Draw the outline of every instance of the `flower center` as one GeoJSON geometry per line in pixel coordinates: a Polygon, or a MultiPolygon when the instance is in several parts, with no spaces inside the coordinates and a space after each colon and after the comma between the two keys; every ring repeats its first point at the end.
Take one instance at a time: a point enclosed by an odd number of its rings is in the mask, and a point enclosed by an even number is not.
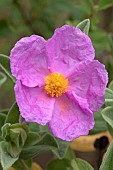
{"type": "Polygon", "coordinates": [[[46,81],[45,90],[48,92],[46,93],[53,97],[58,97],[62,95],[64,92],[65,94],[66,89],[69,87],[68,84],[68,79],[64,78],[66,77],[59,73],[50,73],[52,74],[48,74],[50,75],[46,77],[45,80],[46,81]]]}

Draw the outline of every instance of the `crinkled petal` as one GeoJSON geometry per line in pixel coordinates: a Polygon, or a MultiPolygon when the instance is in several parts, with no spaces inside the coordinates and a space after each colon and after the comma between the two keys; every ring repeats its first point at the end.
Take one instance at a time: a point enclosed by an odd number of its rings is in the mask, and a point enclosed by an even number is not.
{"type": "Polygon", "coordinates": [[[54,103],[55,99],[50,97],[46,93],[44,89],[44,88],[35,87],[33,88],[27,87],[23,85],[22,85],[21,81],[18,80],[16,83],[14,90],[15,90],[16,100],[19,107],[20,111],[22,117],[25,118],[26,122],[34,122],[38,123],[42,125],[44,125],[49,121],[51,120],[52,114],[54,107],[54,103]]]}
{"type": "Polygon", "coordinates": [[[48,40],[46,44],[46,51],[48,59],[48,63],[49,69],[53,72],[58,72],[64,74],[65,76],[69,74],[78,63],[85,60],[90,60],[94,59],[95,54],[94,49],[91,42],[90,38],[78,28],[77,28],[70,26],[66,25],[62,27],[55,30],[55,32],[51,39],[48,40]]]}
{"type": "Polygon", "coordinates": [[[89,103],[88,105],[87,99],[83,98],[80,97],[76,95],[74,91],[67,91],[66,93],[71,100],[72,101],[74,101],[77,105],[81,106],[79,107],[85,112],[83,113],[89,114],[93,114],[93,113],[89,108],[89,103]]]}
{"type": "Polygon", "coordinates": [[[32,36],[24,38],[23,38],[17,42],[11,52],[10,57],[11,69],[13,76],[14,76],[19,80],[21,80],[23,84],[29,87],[34,87],[38,85],[40,86],[44,84],[44,77],[48,75],[49,72],[47,68],[46,58],[45,51],[45,47],[46,41],[41,37],[36,35],[32,35],[32,36]]]}
{"type": "Polygon", "coordinates": [[[70,91],[74,91],[76,95],[82,97],[82,98],[86,98],[89,104],[89,108],[94,112],[98,111],[104,103],[104,95],[107,83],[108,83],[108,75],[106,69],[105,71],[105,66],[99,62],[95,60],[96,61],[85,61],[79,64],[77,68],[76,68],[74,73],[68,78],[69,82],[69,89],[70,91]]]}
{"type": "Polygon", "coordinates": [[[64,94],[56,100],[55,105],[55,106],[52,118],[49,123],[49,126],[51,130],[55,137],[60,138],[67,141],[71,141],[78,137],[82,135],[87,135],[89,131],[89,130],[93,128],[94,124],[93,114],[91,114],[91,111],[87,110],[87,107],[85,108],[86,101],[82,100],[81,101],[82,104],[80,105],[84,105],[84,109],[82,108],[81,107],[79,104],[80,101],[74,95],[74,97],[64,94]]]}

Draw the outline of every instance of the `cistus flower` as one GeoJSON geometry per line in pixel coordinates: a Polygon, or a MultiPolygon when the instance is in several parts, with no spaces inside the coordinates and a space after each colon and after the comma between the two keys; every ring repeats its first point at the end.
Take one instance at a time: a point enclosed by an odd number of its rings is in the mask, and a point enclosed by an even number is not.
{"type": "Polygon", "coordinates": [[[55,137],[60,138],[67,141],[71,141],[76,138],[82,135],[87,135],[89,131],[93,128],[94,124],[94,118],[93,113],[99,110],[104,103],[104,94],[107,82],[108,82],[108,76],[104,66],[98,61],[94,59],[95,53],[90,38],[78,28],[73,27],[71,26],[65,25],[60,28],[56,28],[54,35],[50,39],[46,41],[42,37],[35,35],[28,37],[23,38],[17,42],[11,52],[10,58],[11,64],[11,69],[13,76],[15,76],[17,80],[14,90],[15,90],[16,100],[20,110],[21,116],[28,122],[36,122],[39,124],[44,125],[48,123],[50,129],[55,137]]]}

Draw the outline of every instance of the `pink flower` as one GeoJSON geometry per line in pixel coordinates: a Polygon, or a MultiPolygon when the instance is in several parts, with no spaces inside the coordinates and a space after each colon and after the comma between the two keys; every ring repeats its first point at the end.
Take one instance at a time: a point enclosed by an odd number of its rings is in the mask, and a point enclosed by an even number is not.
{"type": "Polygon", "coordinates": [[[25,118],[26,122],[36,122],[42,125],[48,124],[54,136],[62,139],[67,141],[71,141],[76,138],[82,135],[87,135],[89,131],[93,128],[94,124],[94,120],[93,113],[99,110],[104,103],[104,94],[107,82],[108,82],[108,76],[104,66],[99,62],[94,59],[95,53],[90,38],[86,35],[79,29],[71,26],[66,25],[62,27],[57,29],[51,39],[47,41],[40,36],[34,35],[24,38],[17,42],[13,49],[12,49],[10,57],[11,61],[11,68],[13,76],[15,76],[17,80],[14,90],[15,89],[16,100],[18,104],[22,117],[25,118]]]}

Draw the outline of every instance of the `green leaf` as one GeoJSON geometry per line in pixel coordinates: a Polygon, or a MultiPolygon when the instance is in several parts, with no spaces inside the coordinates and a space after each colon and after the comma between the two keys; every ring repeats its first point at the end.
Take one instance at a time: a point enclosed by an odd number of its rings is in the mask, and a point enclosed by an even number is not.
{"type": "Polygon", "coordinates": [[[30,170],[31,170],[32,162],[31,158],[30,160],[23,160],[25,161],[18,159],[20,160],[18,160],[14,163],[12,167],[16,168],[14,169],[17,170],[23,170],[24,166],[23,168],[22,162],[24,162],[24,163],[29,169],[30,170]]]}
{"type": "Polygon", "coordinates": [[[17,147],[22,146],[20,147],[24,146],[25,140],[26,142],[27,135],[25,130],[21,127],[12,129],[10,127],[10,137],[12,142],[15,143],[15,144],[17,147]]]}
{"type": "Polygon", "coordinates": [[[107,123],[108,130],[111,135],[113,136],[113,107],[111,106],[112,107],[107,107],[104,109],[103,110],[101,113],[103,117],[107,123]]]}
{"type": "Polygon", "coordinates": [[[57,170],[73,170],[71,166],[71,162],[67,159],[63,159],[61,160],[57,159],[52,161],[47,165],[47,170],[54,170],[52,169],[57,170]]]}
{"type": "Polygon", "coordinates": [[[40,131],[41,132],[45,132],[51,134],[51,132],[48,126],[48,124],[47,124],[43,126],[41,125],[39,125],[40,131]]]}
{"type": "Polygon", "coordinates": [[[101,165],[99,169],[100,170],[112,170],[113,168],[113,141],[112,141],[108,148],[103,160],[101,165]]]}
{"type": "Polygon", "coordinates": [[[2,134],[2,138],[3,136],[4,140],[9,140],[9,130],[10,124],[8,122],[7,124],[3,124],[5,125],[1,128],[2,134]]]}
{"type": "Polygon", "coordinates": [[[71,163],[73,170],[94,170],[91,165],[87,162],[81,159],[77,158],[74,160],[73,159],[71,163]]]}
{"type": "Polygon", "coordinates": [[[113,99],[113,91],[111,89],[107,88],[106,87],[105,95],[105,99],[113,99]]]}
{"type": "Polygon", "coordinates": [[[7,150],[10,155],[14,158],[18,157],[22,149],[21,147],[17,147],[14,143],[9,143],[11,142],[7,143],[7,150]]]}
{"type": "Polygon", "coordinates": [[[31,122],[27,125],[29,126],[29,130],[33,132],[39,132],[40,130],[40,125],[34,122],[31,122]]]}
{"type": "Polygon", "coordinates": [[[75,159],[75,155],[74,150],[72,150],[69,146],[68,149],[66,153],[64,158],[70,160],[75,159]]]}
{"type": "Polygon", "coordinates": [[[45,134],[39,141],[36,145],[32,146],[24,146],[24,147],[21,153],[20,158],[25,159],[30,159],[35,156],[42,152],[50,150],[52,151],[56,148],[58,147],[56,141],[53,136],[52,136],[49,134],[45,134]]]}
{"type": "Polygon", "coordinates": [[[7,79],[6,75],[4,73],[0,72],[0,87],[4,84],[7,79]]]}
{"type": "Polygon", "coordinates": [[[111,105],[110,107],[106,107],[106,108],[102,110],[101,115],[102,113],[102,116],[107,123],[113,128],[113,107],[111,105]]]}
{"type": "Polygon", "coordinates": [[[11,167],[18,158],[19,157],[15,158],[12,158],[11,155],[10,156],[7,150],[7,142],[4,142],[4,141],[0,143],[0,159],[3,170],[6,170],[11,167]]]}
{"type": "Polygon", "coordinates": [[[13,82],[14,84],[15,82],[15,80],[11,73],[10,66],[10,60],[8,56],[1,54],[0,55],[0,66],[7,75],[13,82]]]}
{"type": "Polygon", "coordinates": [[[37,145],[39,144],[36,145],[27,147],[23,149],[20,155],[20,158],[25,159],[25,160],[30,159],[40,154],[41,153],[48,151],[50,151],[54,149],[54,146],[44,145],[37,145]]]}
{"type": "Polygon", "coordinates": [[[50,130],[47,124],[43,126],[37,123],[32,122],[28,124],[29,126],[30,131],[37,132],[46,132],[50,134],[51,134],[50,130]]]}
{"type": "Polygon", "coordinates": [[[113,80],[109,83],[108,88],[111,89],[113,92],[113,80]]]}
{"type": "Polygon", "coordinates": [[[76,27],[81,29],[81,31],[82,31],[86,34],[88,35],[90,26],[90,20],[88,19],[86,19],[84,20],[77,25],[76,27]]]}
{"type": "Polygon", "coordinates": [[[64,141],[60,139],[57,138],[56,140],[57,142],[58,148],[54,149],[53,151],[56,156],[60,159],[64,158],[69,146],[70,142],[64,141]]]}
{"type": "Polygon", "coordinates": [[[94,113],[94,117],[95,123],[94,127],[90,132],[90,134],[94,134],[102,132],[107,130],[107,126],[106,122],[103,118],[101,114],[102,109],[98,110],[100,111],[94,113]]]}
{"type": "Polygon", "coordinates": [[[51,149],[55,155],[59,158],[63,158],[65,155],[67,151],[69,144],[69,142],[63,141],[59,139],[54,139],[49,133],[46,137],[46,133],[44,132],[38,132],[40,133],[33,132],[29,132],[27,138],[26,142],[25,143],[24,147],[27,147],[35,145],[45,145],[47,144],[46,140],[48,139],[49,141],[49,145],[53,145],[53,142],[57,143],[56,144],[56,146],[53,150],[53,148],[51,149]],[[52,139],[52,141],[50,144],[50,139],[52,139]]]}
{"type": "Polygon", "coordinates": [[[43,140],[42,139],[45,135],[45,133],[39,133],[33,132],[29,132],[27,136],[27,138],[25,144],[25,148],[27,146],[31,146],[35,145],[39,142],[41,141],[39,140],[43,140]]]}
{"type": "Polygon", "coordinates": [[[57,159],[50,162],[47,166],[47,170],[53,170],[51,169],[58,170],[94,170],[90,164],[83,160],[78,158],[74,159],[72,161],[67,159],[63,159],[61,160],[57,159]]]}
{"type": "Polygon", "coordinates": [[[108,124],[107,123],[109,133],[110,133],[113,138],[113,128],[108,124]]]}
{"type": "Polygon", "coordinates": [[[99,0],[99,8],[100,10],[104,10],[112,6],[113,6],[113,0],[99,0]]]}
{"type": "Polygon", "coordinates": [[[6,115],[2,113],[0,113],[0,137],[2,133],[1,130],[1,129],[4,124],[6,117],[6,115]]]}
{"type": "Polygon", "coordinates": [[[27,137],[26,131],[22,128],[16,128],[14,129],[10,129],[10,141],[9,141],[7,149],[11,156],[13,157],[17,157],[20,153],[23,147],[27,137]]]}
{"type": "Polygon", "coordinates": [[[6,109],[1,109],[0,112],[1,113],[5,114],[6,116],[9,110],[9,108],[6,109]]]}
{"type": "Polygon", "coordinates": [[[14,103],[10,109],[7,115],[5,123],[9,123],[14,124],[19,122],[19,116],[20,114],[18,106],[16,102],[14,102],[14,103]]]}
{"type": "Polygon", "coordinates": [[[19,128],[23,128],[26,132],[27,134],[28,132],[28,126],[25,124],[15,123],[17,124],[12,124],[11,127],[11,129],[19,128]]]}
{"type": "Polygon", "coordinates": [[[7,143],[7,150],[11,156],[15,158],[15,157],[19,156],[20,153],[22,149],[27,138],[27,136],[28,130],[26,125],[18,124],[14,124],[12,125],[8,123],[6,124],[2,127],[2,135],[4,139],[7,143]]]}
{"type": "Polygon", "coordinates": [[[1,165],[0,163],[0,170],[4,170],[3,169],[1,165]]]}
{"type": "Polygon", "coordinates": [[[113,99],[105,99],[105,105],[106,107],[111,106],[113,106],[113,99]]]}

